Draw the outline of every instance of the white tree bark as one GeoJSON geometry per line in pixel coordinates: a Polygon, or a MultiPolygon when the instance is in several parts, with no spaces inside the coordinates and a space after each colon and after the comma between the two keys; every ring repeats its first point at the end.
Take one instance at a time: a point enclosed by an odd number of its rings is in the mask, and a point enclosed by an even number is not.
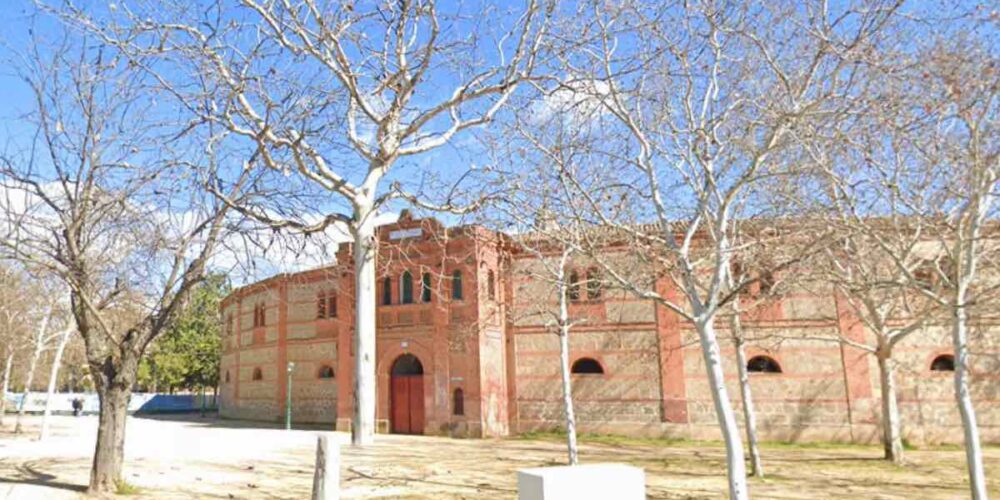
{"type": "Polygon", "coordinates": [[[73,328],[66,328],[61,334],[57,348],[51,366],[47,390],[46,400],[39,439],[44,441],[48,438],[52,401],[56,385],[64,351],[73,331],[73,328]]]}
{"type": "Polygon", "coordinates": [[[749,498],[746,474],[744,451],[734,410],[727,391],[722,366],[720,348],[714,326],[714,314],[705,319],[700,319],[694,323],[698,333],[713,400],[726,449],[727,470],[729,477],[729,498],[735,500],[745,500],[749,498]]]}
{"type": "Polygon", "coordinates": [[[3,374],[2,385],[0,388],[0,427],[2,427],[4,423],[4,418],[6,411],[7,395],[9,388],[10,378],[12,369],[14,354],[13,350],[10,350],[7,355],[5,362],[5,366],[3,374]]]}
{"type": "Polygon", "coordinates": [[[36,333],[33,352],[28,367],[27,376],[24,387],[24,393],[20,403],[16,420],[14,433],[18,433],[22,432],[22,418],[25,413],[27,401],[30,393],[34,377],[34,373],[39,359],[44,348],[45,340],[45,332],[47,328],[50,317],[50,313],[46,313],[42,320],[36,333]]]}
{"type": "Polygon", "coordinates": [[[955,372],[954,379],[955,393],[960,412],[963,425],[966,457],[969,476],[971,493],[974,500],[984,500],[988,498],[981,446],[976,415],[970,393],[968,377],[969,355],[968,344],[967,311],[964,303],[967,284],[960,279],[956,296],[957,302],[954,309],[953,340],[955,355],[955,372]]]}
{"type": "Polygon", "coordinates": [[[570,326],[567,299],[566,263],[569,252],[564,252],[558,271],[559,319],[560,367],[562,381],[563,399],[566,426],[568,461],[570,465],[578,465],[578,452],[575,415],[573,400],[571,378],[571,369],[569,361],[569,332],[570,326]]]}
{"type": "Polygon", "coordinates": [[[891,352],[880,352],[876,354],[878,362],[880,376],[882,419],[881,417],[884,450],[886,459],[896,464],[901,464],[903,459],[903,449],[901,431],[901,426],[895,380],[895,364],[891,357],[891,352]]]}
{"type": "Polygon", "coordinates": [[[376,323],[375,263],[377,254],[377,242],[375,237],[374,212],[372,204],[363,200],[355,207],[354,247],[356,318],[354,342],[355,366],[354,389],[354,414],[351,428],[353,445],[358,446],[370,445],[374,442],[376,407],[376,384],[375,361],[376,323]]]}
{"type": "MultiPolygon", "coordinates": [[[[745,340],[743,336],[741,324],[739,316],[740,312],[738,306],[734,304],[734,309],[731,321],[732,333],[736,351],[737,365],[743,409],[745,429],[749,450],[752,474],[756,477],[764,477],[764,472],[760,456],[755,410],[752,395],[745,351],[745,340]]],[[[736,297],[735,301],[740,300],[736,297]]]]}

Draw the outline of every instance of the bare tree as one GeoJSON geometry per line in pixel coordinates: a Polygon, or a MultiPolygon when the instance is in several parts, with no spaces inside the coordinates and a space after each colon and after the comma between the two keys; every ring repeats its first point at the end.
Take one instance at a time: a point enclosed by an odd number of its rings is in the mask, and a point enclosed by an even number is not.
{"type": "MultiPolygon", "coordinates": [[[[524,310],[522,316],[534,316],[559,338],[559,366],[568,460],[569,465],[577,465],[579,461],[576,414],[574,408],[570,356],[570,335],[574,326],[586,322],[587,318],[571,315],[569,302],[579,300],[583,292],[596,288],[583,280],[571,269],[580,244],[564,244],[563,240],[579,234],[580,227],[570,228],[575,221],[562,219],[558,210],[551,210],[548,206],[564,206],[567,201],[559,195],[565,192],[559,188],[558,171],[546,162],[539,166],[519,171],[508,171],[499,177],[503,180],[503,190],[496,196],[487,212],[488,224],[500,227],[511,236],[511,251],[528,259],[512,266],[515,273],[528,277],[535,283],[542,283],[547,293],[541,293],[537,290],[523,298],[518,293],[518,307],[524,310]]],[[[570,161],[560,157],[559,161],[570,161]]]]}
{"type": "Polygon", "coordinates": [[[21,274],[14,268],[6,266],[0,269],[0,341],[4,349],[0,353],[3,357],[4,363],[2,379],[0,383],[0,426],[3,425],[7,404],[7,395],[12,379],[15,356],[23,345],[25,333],[23,326],[26,323],[22,320],[26,311],[26,301],[23,292],[23,282],[21,274]]]}
{"type": "MultiPolygon", "coordinates": [[[[34,106],[23,122],[37,129],[30,142],[0,158],[0,177],[7,192],[18,193],[1,201],[0,256],[53,276],[69,290],[71,315],[85,345],[87,361],[100,399],[99,425],[89,489],[96,493],[112,491],[121,483],[127,407],[139,362],[150,342],[169,326],[185,303],[190,290],[204,278],[206,264],[227,229],[226,206],[204,193],[202,176],[194,175],[188,164],[206,159],[213,166],[211,149],[170,119],[144,78],[129,61],[78,36],[68,34],[51,47],[36,40],[28,54],[20,54],[15,66],[30,91],[34,106]]],[[[239,180],[231,188],[239,191],[239,180]]]]}
{"type": "MultiPolygon", "coordinates": [[[[800,122],[834,114],[838,95],[851,87],[852,60],[868,48],[870,38],[894,12],[894,6],[831,11],[822,3],[753,5],[743,4],[635,2],[611,3],[593,2],[579,9],[578,22],[561,39],[571,40],[560,61],[565,77],[549,88],[552,96],[570,95],[561,102],[588,103],[599,130],[588,145],[601,160],[568,176],[575,195],[586,201],[588,208],[577,215],[581,220],[611,230],[673,285],[670,293],[648,287],[626,277],[621,267],[605,258],[605,245],[584,245],[583,251],[601,264],[610,280],[634,294],[666,307],[692,323],[697,331],[721,433],[725,443],[730,498],[748,498],[744,454],[734,411],[727,391],[715,320],[724,303],[730,260],[740,251],[734,244],[737,221],[769,212],[759,207],[766,199],[756,193],[795,174],[792,134],[800,122]]],[[[770,216],[782,215],[781,207],[771,207],[770,216]]],[[[534,142],[547,155],[545,141],[534,142]]]]}
{"type": "Polygon", "coordinates": [[[75,327],[71,326],[62,329],[55,338],[55,351],[51,363],[42,422],[38,440],[45,440],[49,437],[50,423],[50,418],[52,410],[53,399],[65,349],[72,335],[75,331],[75,327]]]}
{"type": "Polygon", "coordinates": [[[858,96],[858,118],[821,135],[828,136],[816,149],[808,148],[811,162],[820,167],[828,185],[826,190],[846,235],[841,247],[830,252],[832,278],[873,334],[876,345],[854,344],[878,356],[883,388],[883,430],[887,459],[901,460],[900,426],[894,391],[892,348],[919,328],[940,323],[945,316],[951,325],[955,362],[955,394],[963,426],[972,497],[986,498],[985,476],[969,380],[971,314],[996,297],[996,286],[983,276],[981,267],[995,268],[996,248],[988,223],[996,214],[995,198],[998,180],[997,97],[1000,80],[990,43],[974,29],[959,38],[948,30],[956,26],[944,21],[940,32],[920,32],[918,46],[880,55],[879,61],[866,67],[877,76],[865,78],[872,85],[858,96]]]}
{"type": "Polygon", "coordinates": [[[72,333],[73,329],[65,325],[68,319],[63,296],[44,287],[32,294],[37,301],[30,319],[34,324],[34,328],[30,340],[31,353],[27,368],[24,385],[24,392],[19,405],[14,432],[18,433],[22,432],[22,419],[25,414],[36,371],[43,352],[51,348],[54,341],[61,344],[60,340],[72,333]]]}
{"type": "MultiPolygon", "coordinates": [[[[463,131],[490,123],[521,82],[532,76],[551,6],[543,8],[537,0],[530,0],[513,9],[490,8],[469,17],[461,5],[444,6],[432,1],[412,0],[391,3],[330,5],[314,0],[296,2],[245,0],[238,2],[218,1],[206,8],[190,9],[186,2],[136,2],[120,7],[107,18],[95,18],[79,10],[63,9],[63,18],[89,29],[136,60],[152,56],[157,60],[144,64],[191,113],[195,122],[218,124],[237,141],[249,143],[248,165],[286,176],[297,175],[297,191],[290,197],[228,197],[214,190],[229,205],[267,225],[308,234],[320,232],[331,224],[342,224],[352,236],[356,296],[353,444],[371,444],[375,429],[375,214],[394,198],[416,199],[399,189],[387,190],[386,180],[397,164],[447,145],[463,131]],[[304,202],[306,191],[314,195],[304,202]]],[[[453,199],[438,208],[453,208],[453,199]]]]}

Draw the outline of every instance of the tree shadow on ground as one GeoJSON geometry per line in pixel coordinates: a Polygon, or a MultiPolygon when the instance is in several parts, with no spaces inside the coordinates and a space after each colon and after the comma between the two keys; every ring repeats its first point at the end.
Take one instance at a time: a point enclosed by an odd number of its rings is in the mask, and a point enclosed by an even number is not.
{"type": "Polygon", "coordinates": [[[0,484],[22,484],[40,486],[66,490],[76,492],[86,492],[88,486],[57,481],[57,476],[37,470],[33,464],[29,463],[14,466],[15,477],[9,477],[5,475],[0,475],[0,484]]]}
{"type": "MultiPolygon", "coordinates": [[[[138,419],[172,422],[183,422],[203,427],[218,428],[247,429],[284,429],[284,422],[249,420],[243,420],[220,418],[216,413],[209,413],[203,416],[198,412],[188,413],[151,413],[135,414],[131,417],[138,419]]],[[[292,430],[333,431],[333,423],[325,424],[297,423],[293,421],[292,430]]]]}

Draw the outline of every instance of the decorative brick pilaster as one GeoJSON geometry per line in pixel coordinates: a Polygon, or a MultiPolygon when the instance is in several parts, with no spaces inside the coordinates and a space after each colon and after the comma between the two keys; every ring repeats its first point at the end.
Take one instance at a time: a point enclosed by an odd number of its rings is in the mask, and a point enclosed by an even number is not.
{"type": "MultiPolygon", "coordinates": [[[[873,393],[868,355],[864,350],[851,346],[845,343],[841,343],[841,357],[844,375],[847,410],[852,439],[854,438],[853,426],[857,423],[871,423],[869,418],[864,417],[870,410],[870,404],[873,393]]],[[[836,292],[835,297],[838,333],[842,338],[861,343],[865,341],[865,332],[864,327],[853,308],[842,294],[836,292]]]]}
{"type": "MultiPolygon", "coordinates": [[[[661,420],[665,422],[688,423],[683,343],[680,326],[682,319],[677,313],[662,305],[656,305],[656,323],[659,351],[662,411],[661,420]]],[[[678,295],[675,285],[669,276],[659,276],[656,283],[656,292],[667,300],[676,303],[678,295]]]]}

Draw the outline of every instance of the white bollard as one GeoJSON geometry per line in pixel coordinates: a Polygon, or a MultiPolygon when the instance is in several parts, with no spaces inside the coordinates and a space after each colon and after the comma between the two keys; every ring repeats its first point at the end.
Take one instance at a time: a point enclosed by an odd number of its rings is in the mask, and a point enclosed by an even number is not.
{"type": "Polygon", "coordinates": [[[340,461],[340,454],[339,445],[333,440],[329,434],[321,434],[318,439],[312,496],[312,500],[338,500],[340,487],[339,483],[340,461]]]}
{"type": "Polygon", "coordinates": [[[588,464],[573,466],[547,467],[525,469],[518,471],[518,500],[602,500],[606,499],[625,500],[645,500],[645,475],[642,469],[622,464],[588,464]]]}

